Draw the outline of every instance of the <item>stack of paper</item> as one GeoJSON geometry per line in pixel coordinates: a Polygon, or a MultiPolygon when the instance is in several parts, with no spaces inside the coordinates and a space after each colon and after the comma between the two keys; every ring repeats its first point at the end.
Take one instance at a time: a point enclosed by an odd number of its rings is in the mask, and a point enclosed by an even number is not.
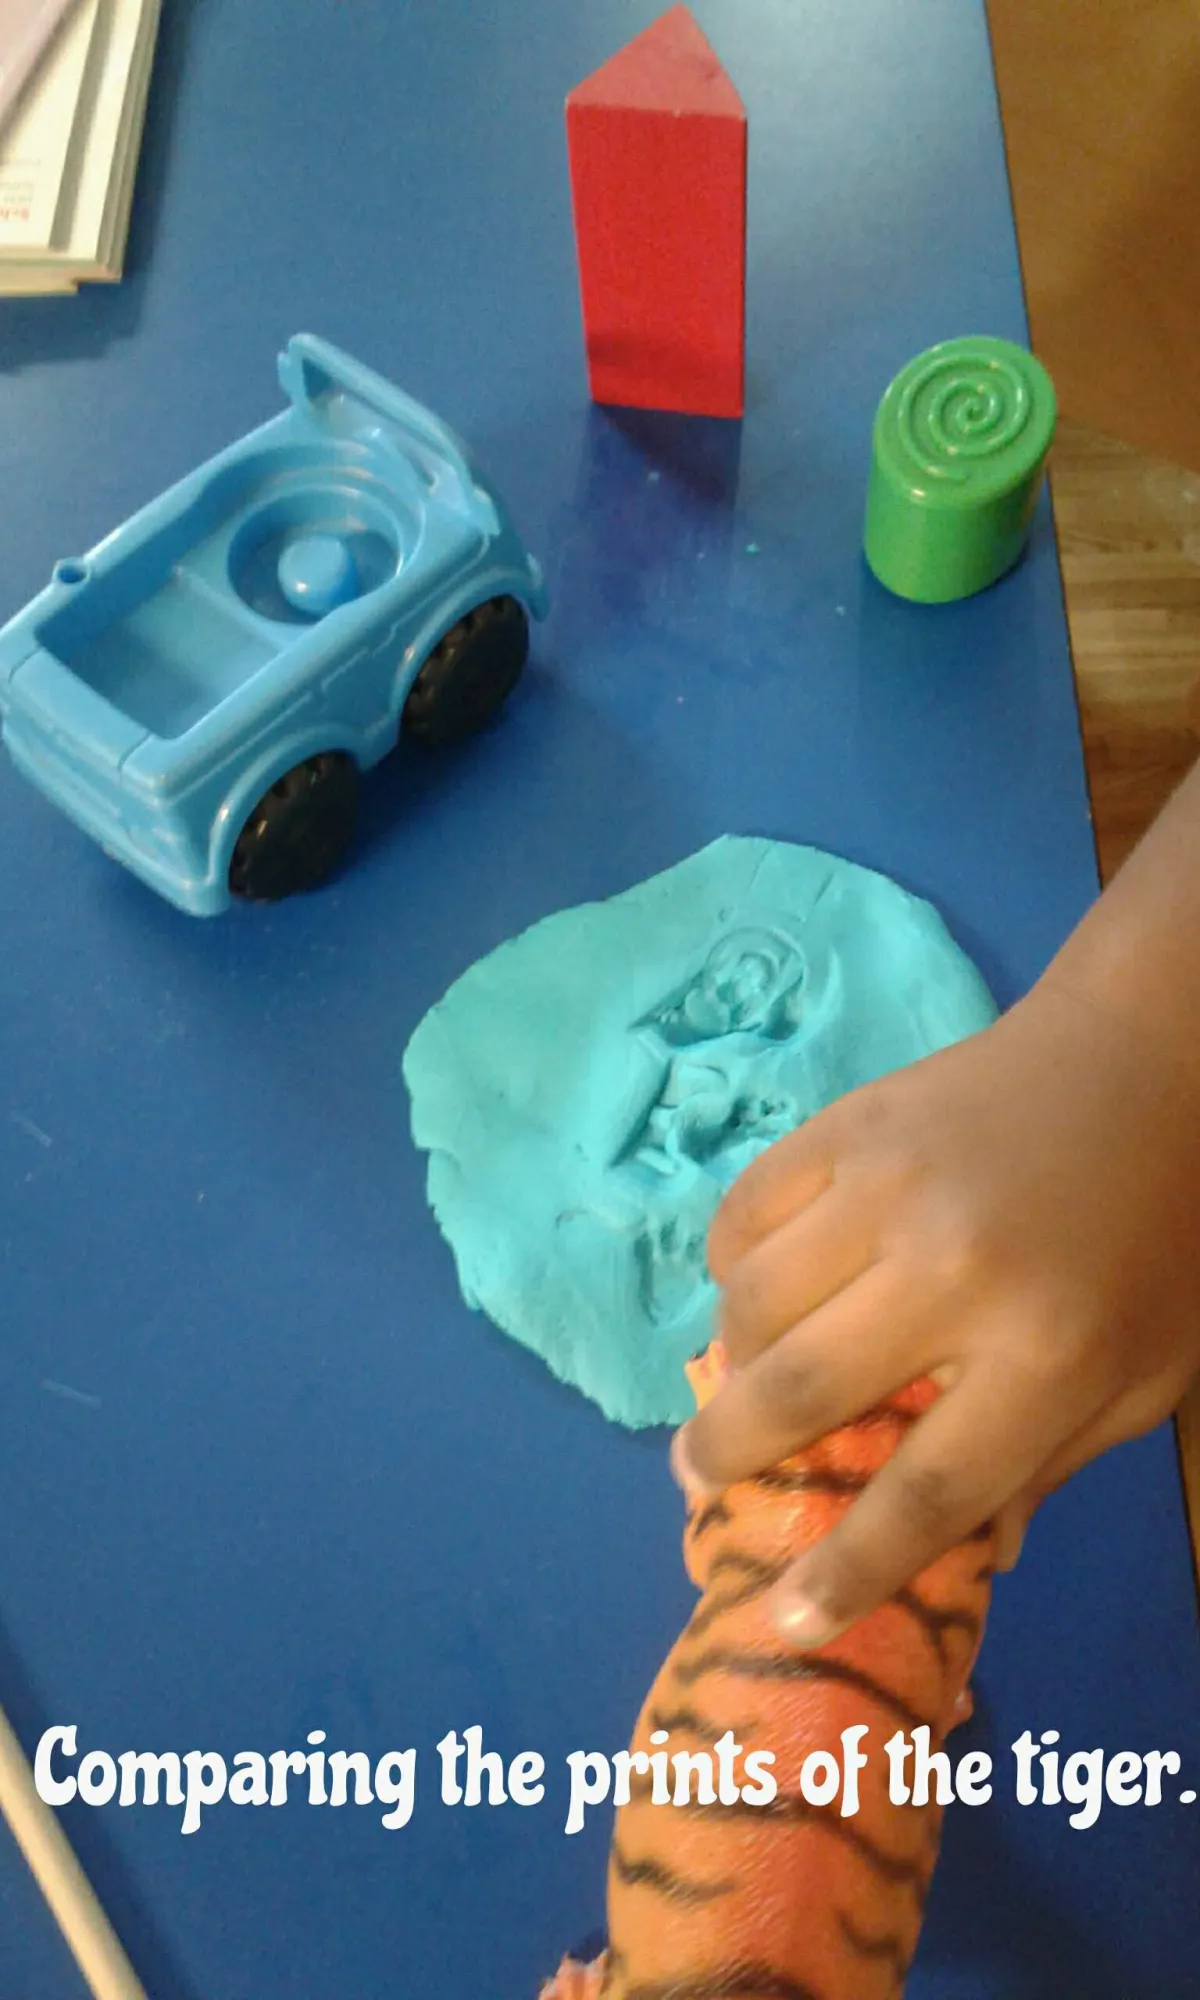
{"type": "Polygon", "coordinates": [[[117,280],[121,276],[161,0],[72,0],[61,25],[0,129],[0,294],[72,292],[82,280],[117,280]]]}

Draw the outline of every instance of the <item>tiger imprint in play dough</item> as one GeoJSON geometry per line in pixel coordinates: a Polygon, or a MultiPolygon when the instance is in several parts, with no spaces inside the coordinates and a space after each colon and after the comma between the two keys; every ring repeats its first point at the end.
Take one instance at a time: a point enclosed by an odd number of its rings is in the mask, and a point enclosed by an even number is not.
{"type": "Polygon", "coordinates": [[[454,1254],[463,1296],[624,1425],[678,1424],[691,1412],[682,1364],[709,1341],[714,1293],[704,1260],[707,1228],[723,1192],[756,1154],[843,1093],[984,1027],[996,1014],[989,992],[932,907],[878,874],[811,848],[762,839],[727,837],[615,898],[552,915],[470,967],[417,1027],[404,1057],[415,1143],[429,1153],[428,1200],[454,1254]]]}

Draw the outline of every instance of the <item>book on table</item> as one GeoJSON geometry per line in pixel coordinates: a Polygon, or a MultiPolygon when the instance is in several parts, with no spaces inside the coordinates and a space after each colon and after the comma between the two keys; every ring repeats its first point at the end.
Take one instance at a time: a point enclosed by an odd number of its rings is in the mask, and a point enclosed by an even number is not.
{"type": "MultiPolygon", "coordinates": [[[[117,281],[122,274],[134,183],[162,0],[69,0],[0,126],[0,296],[72,292],[83,281],[117,281]]],[[[0,34],[8,19],[0,1],[0,34]]],[[[0,74],[4,70],[5,48],[0,43],[0,74]]]]}
{"type": "Polygon", "coordinates": [[[74,0],[0,0],[0,129],[6,124],[13,107],[23,94],[26,84],[60,27],[74,0]]]}

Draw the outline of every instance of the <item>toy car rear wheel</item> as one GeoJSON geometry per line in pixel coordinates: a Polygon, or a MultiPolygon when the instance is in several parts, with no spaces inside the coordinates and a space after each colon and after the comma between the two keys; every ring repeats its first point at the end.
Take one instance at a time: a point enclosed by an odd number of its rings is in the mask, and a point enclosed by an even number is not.
{"type": "Polygon", "coordinates": [[[463,739],[485,725],[511,692],[525,664],[529,645],[528,622],[523,606],[512,596],[500,596],[477,606],[448,631],[417,673],[405,703],[402,726],[409,735],[430,745],[443,745],[463,739]]]}
{"type": "Polygon", "coordinates": [[[264,794],[247,820],[235,846],[229,872],[229,892],[238,899],[259,902],[276,901],[317,887],[334,873],[344,857],[353,835],[358,791],[358,770],[352,758],[341,752],[323,752],[290,769],[264,794]]]}

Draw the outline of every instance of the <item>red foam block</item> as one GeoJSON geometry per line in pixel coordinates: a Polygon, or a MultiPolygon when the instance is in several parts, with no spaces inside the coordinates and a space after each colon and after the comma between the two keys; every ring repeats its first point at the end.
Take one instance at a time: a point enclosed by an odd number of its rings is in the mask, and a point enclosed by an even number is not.
{"type": "Polygon", "coordinates": [[[747,120],[741,100],[688,8],[675,6],[573,91],[567,101],[567,132],[591,395],[600,403],[730,417],[743,414],[747,120]]]}

